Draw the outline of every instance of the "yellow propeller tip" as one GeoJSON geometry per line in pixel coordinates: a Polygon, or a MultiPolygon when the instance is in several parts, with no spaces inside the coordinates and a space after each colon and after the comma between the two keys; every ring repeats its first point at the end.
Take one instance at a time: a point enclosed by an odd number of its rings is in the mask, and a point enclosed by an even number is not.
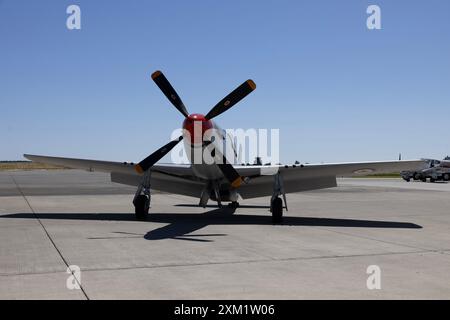
{"type": "Polygon", "coordinates": [[[248,81],[247,79],[247,83],[253,91],[254,90],[256,89],[256,85],[254,81],[250,79],[248,81]]]}
{"type": "Polygon", "coordinates": [[[140,165],[138,163],[136,166],[135,164],[135,168],[134,166],[136,172],[140,174],[144,173],[144,171],[140,165]]]}
{"type": "Polygon", "coordinates": [[[232,187],[234,188],[238,188],[242,183],[243,182],[241,177],[238,177],[238,178],[234,180],[231,184],[232,187]]]}
{"type": "Polygon", "coordinates": [[[153,73],[152,73],[151,77],[153,80],[162,74],[162,72],[158,70],[156,71],[153,73]]]}

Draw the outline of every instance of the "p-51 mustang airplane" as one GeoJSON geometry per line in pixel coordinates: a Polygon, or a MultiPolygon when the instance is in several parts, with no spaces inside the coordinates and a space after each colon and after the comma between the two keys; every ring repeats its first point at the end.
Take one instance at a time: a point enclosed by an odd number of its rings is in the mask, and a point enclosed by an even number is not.
{"type": "Polygon", "coordinates": [[[220,140],[226,145],[230,138],[211,120],[232,107],[257,87],[252,80],[247,80],[219,102],[206,115],[196,114],[189,114],[181,99],[161,71],[157,71],[152,74],[152,78],[167,98],[185,118],[183,125],[183,133],[179,138],[168,143],[137,164],[129,163],[42,156],[25,154],[25,157],[33,161],[70,167],[110,173],[112,182],[137,186],[137,190],[133,200],[137,220],[143,220],[147,218],[150,206],[150,189],[199,198],[199,205],[205,207],[209,199],[216,201],[220,207],[222,201],[230,202],[230,206],[237,208],[239,198],[246,199],[271,195],[270,206],[274,224],[282,221],[283,207],[287,209],[286,193],[336,187],[336,176],[348,176],[372,173],[388,173],[421,168],[424,164],[422,160],[363,162],[326,164],[282,165],[258,165],[252,166],[232,165],[223,149],[213,140],[204,139],[205,134],[214,129],[220,140]],[[182,139],[191,165],[156,163],[172,150],[182,139]],[[192,160],[197,147],[202,151],[210,147],[214,162],[199,162],[192,160]],[[197,128],[200,128],[201,139],[198,139],[197,128]]]}

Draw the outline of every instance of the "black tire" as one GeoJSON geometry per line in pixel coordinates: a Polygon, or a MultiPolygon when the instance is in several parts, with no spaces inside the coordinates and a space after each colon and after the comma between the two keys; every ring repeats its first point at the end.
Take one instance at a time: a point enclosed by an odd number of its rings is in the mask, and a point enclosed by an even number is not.
{"type": "Polygon", "coordinates": [[[420,180],[423,182],[427,182],[427,178],[426,177],[422,177],[420,180]]]}
{"type": "Polygon", "coordinates": [[[421,175],[419,173],[415,173],[413,176],[413,179],[416,180],[420,180],[421,179],[421,175]]]}
{"type": "Polygon", "coordinates": [[[283,222],[282,221],[283,213],[283,203],[281,199],[281,198],[278,197],[274,199],[271,205],[272,213],[272,221],[274,224],[283,222]]]}
{"type": "Polygon", "coordinates": [[[443,181],[449,181],[450,179],[450,174],[446,173],[442,176],[443,181]]]}
{"type": "Polygon", "coordinates": [[[430,178],[430,183],[432,183],[436,182],[436,179],[432,178],[430,178]]]}
{"type": "Polygon", "coordinates": [[[229,209],[230,208],[235,209],[239,207],[239,202],[235,201],[231,202],[228,204],[229,209]]]}
{"type": "Polygon", "coordinates": [[[148,216],[149,208],[149,200],[147,196],[145,195],[140,195],[135,199],[134,203],[135,209],[135,215],[137,220],[146,220],[148,216]]]}

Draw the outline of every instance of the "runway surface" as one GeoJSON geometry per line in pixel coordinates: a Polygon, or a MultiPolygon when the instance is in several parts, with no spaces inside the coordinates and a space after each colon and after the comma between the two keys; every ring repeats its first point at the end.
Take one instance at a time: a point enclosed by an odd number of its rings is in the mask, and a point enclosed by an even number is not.
{"type": "Polygon", "coordinates": [[[405,182],[398,179],[338,179],[339,188],[287,195],[289,209],[282,225],[272,225],[268,210],[269,198],[261,198],[242,201],[235,213],[227,209],[219,210],[213,206],[204,209],[196,207],[198,199],[168,194],[153,194],[150,221],[143,222],[135,221],[131,202],[135,188],[110,183],[108,175],[74,170],[22,171],[0,172],[0,299],[317,299],[421,299],[450,298],[450,183],[405,182]],[[381,272],[381,289],[369,290],[367,286],[367,267],[377,265],[381,272]],[[81,271],[81,290],[67,288],[68,265],[77,265],[81,271]]]}

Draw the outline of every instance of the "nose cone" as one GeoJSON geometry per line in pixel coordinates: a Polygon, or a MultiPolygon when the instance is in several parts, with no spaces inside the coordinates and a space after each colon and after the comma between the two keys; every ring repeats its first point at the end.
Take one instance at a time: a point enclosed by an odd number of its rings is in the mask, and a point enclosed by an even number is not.
{"type": "Polygon", "coordinates": [[[204,115],[200,114],[191,114],[184,120],[182,128],[185,130],[184,134],[188,134],[190,136],[188,140],[192,143],[198,144],[203,142],[203,138],[204,134],[208,129],[212,129],[213,125],[211,120],[207,120],[204,115]]]}

